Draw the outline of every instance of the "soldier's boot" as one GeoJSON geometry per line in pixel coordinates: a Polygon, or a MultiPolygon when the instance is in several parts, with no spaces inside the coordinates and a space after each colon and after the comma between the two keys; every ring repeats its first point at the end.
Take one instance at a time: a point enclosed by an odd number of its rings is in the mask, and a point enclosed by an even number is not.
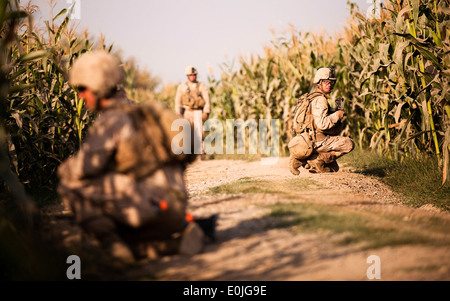
{"type": "Polygon", "coordinates": [[[324,153],[320,153],[319,158],[320,156],[325,163],[326,164],[330,164],[336,161],[337,157],[335,152],[333,151],[330,152],[324,153]]]}
{"type": "Polygon", "coordinates": [[[330,172],[331,170],[329,167],[325,166],[324,156],[322,154],[324,153],[320,153],[318,154],[316,153],[309,157],[309,158],[307,161],[307,162],[311,167],[309,170],[309,172],[314,173],[323,173],[330,172]]]}
{"type": "Polygon", "coordinates": [[[337,157],[335,152],[334,151],[330,152],[324,153],[319,153],[315,158],[315,159],[310,162],[309,160],[308,163],[312,164],[312,169],[311,167],[310,172],[315,173],[334,172],[339,170],[339,166],[338,166],[336,161],[337,157]]]}
{"type": "Polygon", "coordinates": [[[292,154],[290,157],[289,164],[289,168],[290,172],[294,175],[299,175],[300,173],[301,172],[297,169],[300,168],[302,166],[302,162],[301,162],[295,158],[294,158],[292,154]]]}
{"type": "Polygon", "coordinates": [[[134,256],[131,250],[127,244],[120,238],[116,232],[116,228],[113,221],[106,217],[97,217],[99,218],[92,219],[83,223],[83,228],[88,232],[94,234],[101,244],[109,253],[113,258],[118,259],[125,263],[131,263],[135,262],[134,256]]]}
{"type": "Polygon", "coordinates": [[[339,170],[339,166],[337,162],[338,161],[334,161],[330,163],[327,163],[326,166],[330,168],[331,172],[338,172],[339,170]]]}
{"type": "Polygon", "coordinates": [[[307,160],[300,160],[301,163],[303,168],[308,169],[312,168],[311,167],[307,162],[307,160]]]}
{"type": "Polygon", "coordinates": [[[183,232],[181,237],[181,241],[179,247],[179,253],[183,255],[194,255],[198,253],[203,249],[204,243],[204,233],[198,224],[194,222],[189,222],[183,232]]]}
{"type": "Polygon", "coordinates": [[[194,221],[197,225],[199,225],[203,232],[205,236],[209,241],[214,242],[216,239],[216,229],[218,217],[218,214],[213,214],[212,216],[205,218],[195,218],[194,221]]]}

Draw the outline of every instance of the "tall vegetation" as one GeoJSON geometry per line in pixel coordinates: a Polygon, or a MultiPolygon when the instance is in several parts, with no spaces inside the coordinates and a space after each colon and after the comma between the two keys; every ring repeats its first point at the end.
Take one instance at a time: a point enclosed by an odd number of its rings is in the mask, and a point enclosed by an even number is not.
{"type": "MultiPolygon", "coordinates": [[[[124,60],[122,59],[125,72],[125,89],[129,98],[138,103],[153,101],[157,100],[157,94],[155,91],[161,83],[160,78],[151,74],[148,70],[140,68],[135,58],[133,57],[124,60]]],[[[121,57],[120,52],[118,52],[115,54],[121,57]]]]}
{"type": "MultiPolygon", "coordinates": [[[[41,142],[34,137],[42,134],[35,130],[37,125],[31,122],[31,116],[37,116],[38,122],[42,115],[28,111],[24,102],[28,94],[37,87],[34,79],[27,80],[23,74],[34,74],[30,68],[35,62],[49,57],[49,52],[32,47],[27,43],[21,43],[17,34],[24,19],[28,18],[29,14],[19,8],[17,1],[0,0],[0,188],[0,263],[2,267],[0,273],[0,279],[11,280],[31,279],[35,280],[50,279],[59,279],[57,271],[58,263],[53,260],[60,255],[48,254],[54,248],[44,247],[40,240],[36,239],[34,230],[35,204],[25,191],[23,183],[30,185],[22,180],[28,178],[26,168],[20,169],[25,164],[19,163],[19,159],[30,159],[29,154],[34,152],[41,142]],[[22,143],[16,145],[25,149],[14,148],[14,140],[20,139],[22,133],[24,133],[22,143]],[[25,152],[24,157],[13,150],[25,152]],[[17,173],[18,169],[23,173],[21,178],[17,173]],[[11,125],[13,120],[17,122],[15,126],[11,125]]],[[[34,101],[29,107],[35,107],[38,103],[34,101]]],[[[42,173],[42,170],[35,170],[36,173],[42,173]]],[[[32,101],[30,96],[28,100],[32,101]]]]}
{"type": "Polygon", "coordinates": [[[287,153],[287,145],[292,136],[289,130],[292,107],[300,95],[310,91],[313,77],[318,68],[334,65],[337,72],[337,83],[331,95],[331,104],[338,95],[346,98],[346,127],[343,134],[351,136],[359,147],[372,149],[391,157],[401,159],[406,157],[417,158],[425,154],[432,154],[443,168],[443,183],[448,176],[450,132],[449,55],[450,43],[449,0],[386,0],[379,14],[374,17],[360,12],[355,4],[349,3],[351,13],[347,26],[333,37],[324,34],[299,32],[292,28],[289,34],[273,40],[271,45],[264,48],[263,54],[240,58],[237,70],[229,63],[224,63],[220,80],[211,79],[215,113],[219,118],[261,118],[282,120],[280,134],[282,147],[287,153]]]}
{"type": "Polygon", "coordinates": [[[84,108],[83,103],[68,84],[66,76],[69,67],[73,61],[81,54],[92,49],[94,44],[86,38],[77,35],[73,27],[69,27],[69,14],[65,8],[50,20],[45,21],[45,29],[34,26],[31,14],[38,8],[30,5],[21,11],[18,5],[18,1],[5,2],[5,9],[11,14],[16,13],[23,17],[12,33],[12,42],[6,45],[3,65],[8,67],[6,76],[9,88],[4,106],[4,124],[12,168],[30,193],[37,199],[44,200],[54,196],[54,189],[56,182],[56,169],[64,158],[77,150],[82,140],[86,126],[89,122],[90,116],[84,108]]]}
{"type": "MultiPolygon", "coordinates": [[[[112,52],[112,46],[105,46],[105,38],[102,34],[97,41],[92,39],[85,30],[82,34],[76,31],[76,23],[70,20],[70,9],[63,9],[42,24],[34,25],[33,14],[41,8],[29,4],[20,8],[18,1],[1,1],[5,16],[14,16],[14,24],[5,21],[1,28],[2,39],[6,41],[2,51],[2,69],[4,73],[4,98],[2,102],[2,124],[5,134],[4,139],[6,151],[9,155],[10,166],[12,171],[25,186],[27,192],[41,203],[56,199],[55,188],[57,183],[56,170],[62,161],[78,149],[85,135],[86,130],[93,117],[86,109],[74,90],[69,85],[67,79],[68,71],[74,60],[84,53],[96,49],[102,49],[112,52]]],[[[154,99],[154,90],[159,83],[159,79],[153,76],[147,71],[139,68],[133,58],[124,60],[118,50],[114,54],[122,61],[126,75],[125,89],[130,97],[138,102],[148,99],[154,99]]]]}

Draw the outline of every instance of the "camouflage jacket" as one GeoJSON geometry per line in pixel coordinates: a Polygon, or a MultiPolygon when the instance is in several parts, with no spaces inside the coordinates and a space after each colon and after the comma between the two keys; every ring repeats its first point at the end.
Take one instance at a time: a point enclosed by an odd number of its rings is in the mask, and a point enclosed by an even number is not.
{"type": "Polygon", "coordinates": [[[175,111],[178,115],[181,113],[181,108],[184,107],[188,109],[190,107],[182,105],[182,101],[190,91],[192,93],[198,90],[202,97],[205,103],[202,109],[203,113],[210,113],[210,100],[208,90],[205,84],[201,82],[192,83],[190,82],[185,82],[180,85],[177,90],[175,101],[175,111]]]}
{"type": "MultiPolygon", "coordinates": [[[[325,135],[338,135],[341,129],[341,124],[340,119],[337,113],[330,106],[326,97],[322,95],[315,97],[311,102],[311,113],[314,119],[314,124],[317,132],[322,133],[325,135]]],[[[318,138],[319,141],[322,140],[318,138]]]]}
{"type": "Polygon", "coordinates": [[[129,101],[125,98],[121,98],[109,101],[109,105],[103,109],[89,130],[86,138],[78,152],[61,164],[57,171],[60,181],[58,191],[62,197],[68,199],[78,221],[88,218],[84,209],[75,209],[73,196],[88,201],[90,206],[96,206],[102,208],[103,212],[113,217],[117,220],[133,227],[138,227],[148,222],[158,215],[158,202],[164,199],[169,205],[184,211],[186,205],[187,195],[183,175],[185,167],[175,165],[162,167],[148,177],[137,180],[133,176],[115,171],[115,154],[118,146],[121,141],[128,138],[137,132],[129,115],[119,108],[129,101]]]}

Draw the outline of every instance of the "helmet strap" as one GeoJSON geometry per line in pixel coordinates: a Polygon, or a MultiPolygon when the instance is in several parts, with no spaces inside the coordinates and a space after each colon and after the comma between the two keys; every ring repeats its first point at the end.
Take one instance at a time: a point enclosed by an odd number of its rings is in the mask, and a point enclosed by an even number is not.
{"type": "Polygon", "coordinates": [[[100,111],[101,108],[100,107],[101,99],[100,98],[96,96],[95,110],[98,111],[100,111]]]}
{"type": "Polygon", "coordinates": [[[95,110],[98,111],[101,109],[101,102],[102,96],[101,98],[98,92],[93,92],[93,94],[95,97],[95,110]]]}

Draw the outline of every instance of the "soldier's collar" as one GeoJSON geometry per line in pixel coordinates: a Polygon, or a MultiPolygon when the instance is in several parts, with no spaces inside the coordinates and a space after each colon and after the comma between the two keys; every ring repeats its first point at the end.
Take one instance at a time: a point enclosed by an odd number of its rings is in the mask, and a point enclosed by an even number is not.
{"type": "Polygon", "coordinates": [[[116,108],[121,107],[125,105],[128,105],[132,103],[126,96],[127,95],[118,94],[108,99],[107,100],[102,107],[101,111],[102,110],[103,111],[116,108]]]}
{"type": "Polygon", "coordinates": [[[310,97],[314,98],[320,96],[320,95],[325,97],[327,100],[331,98],[330,97],[329,94],[326,94],[320,91],[316,91],[318,90],[315,91],[310,93],[309,96],[310,97]]]}

